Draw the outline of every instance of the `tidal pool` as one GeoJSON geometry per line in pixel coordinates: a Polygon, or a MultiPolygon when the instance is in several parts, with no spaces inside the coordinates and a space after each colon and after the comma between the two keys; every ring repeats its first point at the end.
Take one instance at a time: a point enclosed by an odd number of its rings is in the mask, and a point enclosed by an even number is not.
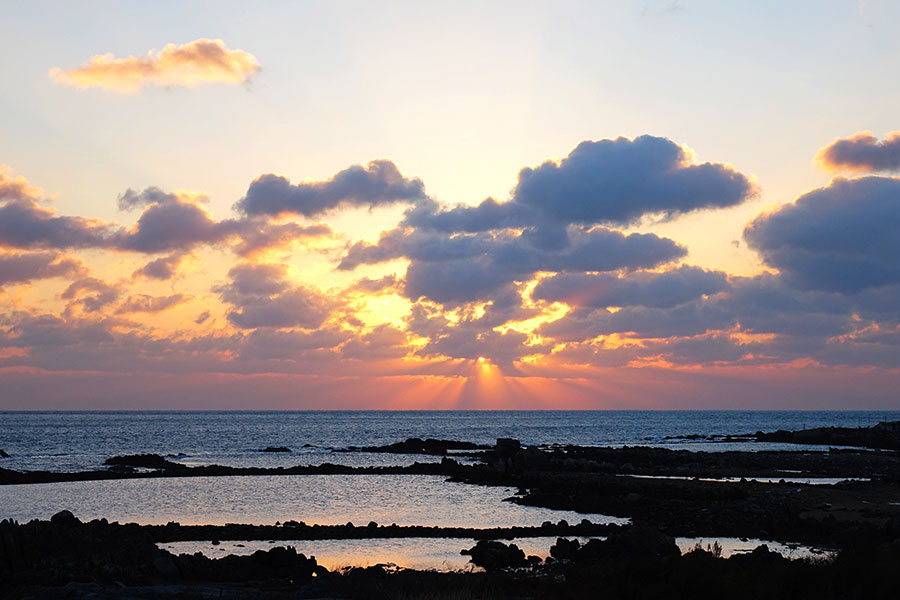
{"type": "Polygon", "coordinates": [[[286,475],[282,476],[241,476],[158,478],[0,486],[0,519],[13,519],[23,522],[33,519],[47,519],[60,510],[67,509],[83,520],[106,518],[110,521],[162,524],[172,521],[188,524],[220,524],[233,523],[268,524],[292,519],[310,524],[366,524],[372,521],[383,524],[484,528],[540,525],[545,521],[577,523],[586,518],[595,523],[627,523],[629,519],[520,505],[502,501],[516,492],[515,488],[480,486],[448,482],[444,476],[421,475],[286,475]]]}

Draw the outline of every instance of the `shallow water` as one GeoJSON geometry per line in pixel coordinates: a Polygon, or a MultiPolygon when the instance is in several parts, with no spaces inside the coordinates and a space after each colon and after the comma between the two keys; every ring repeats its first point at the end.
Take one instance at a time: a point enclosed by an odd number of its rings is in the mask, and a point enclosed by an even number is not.
{"type": "MultiPolygon", "coordinates": [[[[463,538],[405,538],[401,539],[387,539],[267,541],[224,541],[217,545],[204,541],[162,543],[159,547],[175,554],[192,554],[199,552],[211,558],[219,558],[229,554],[248,555],[258,550],[267,550],[277,546],[293,546],[299,552],[316,557],[318,563],[331,570],[349,566],[369,566],[379,564],[390,564],[421,570],[451,571],[473,569],[468,556],[460,554],[460,550],[474,546],[475,540],[463,538]]],[[[676,542],[683,553],[692,550],[698,543],[704,548],[718,542],[721,548],[723,557],[750,551],[762,544],[767,544],[770,550],[792,559],[830,556],[828,551],[808,546],[755,539],[721,538],[676,538],[676,542]]],[[[550,548],[556,541],[556,536],[501,540],[505,543],[514,543],[527,554],[547,558],[550,548]]],[[[591,538],[575,537],[583,543],[591,538]]]]}
{"type": "Polygon", "coordinates": [[[548,520],[556,522],[562,519],[574,524],[585,518],[595,523],[625,523],[627,519],[525,506],[502,501],[516,492],[515,488],[479,486],[448,482],[445,477],[426,475],[300,475],[296,476],[240,476],[139,479],[0,486],[1,516],[22,522],[37,518],[45,519],[66,508],[83,520],[105,517],[111,521],[159,524],[175,521],[185,524],[216,524],[237,523],[270,524],[291,519],[309,524],[366,524],[372,521],[383,524],[484,528],[539,525],[548,520]]]}

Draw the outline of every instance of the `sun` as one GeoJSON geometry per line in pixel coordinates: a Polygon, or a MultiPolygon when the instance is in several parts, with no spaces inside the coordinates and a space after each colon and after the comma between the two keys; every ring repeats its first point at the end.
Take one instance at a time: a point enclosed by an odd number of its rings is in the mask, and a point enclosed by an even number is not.
{"type": "Polygon", "coordinates": [[[477,359],[477,362],[482,364],[487,362],[487,358],[483,356],[479,356],[477,359]]]}

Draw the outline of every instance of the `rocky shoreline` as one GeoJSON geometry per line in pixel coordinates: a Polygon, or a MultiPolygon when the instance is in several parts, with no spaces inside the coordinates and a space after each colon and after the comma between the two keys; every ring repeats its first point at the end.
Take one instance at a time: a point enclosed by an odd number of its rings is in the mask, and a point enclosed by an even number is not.
{"type": "Polygon", "coordinates": [[[509,502],[630,518],[631,525],[546,523],[542,526],[483,529],[385,525],[309,525],[293,521],[272,525],[124,525],[100,520],[84,523],[63,512],[50,522],[0,523],[0,583],[14,597],[49,597],[65,588],[72,597],[115,597],[116,589],[143,590],[136,597],[200,597],[210,588],[239,599],[267,589],[275,597],[387,598],[400,597],[589,597],[599,578],[615,597],[702,597],[696,581],[710,581],[735,598],[896,598],[900,557],[900,452],[865,449],[820,451],[700,452],[643,447],[602,448],[569,446],[523,447],[515,440],[501,440],[489,449],[465,442],[411,439],[382,447],[347,450],[440,455],[442,461],[399,467],[353,467],[329,464],[278,468],[240,468],[217,465],[189,467],[155,454],[110,457],[104,470],[69,473],[0,471],[0,484],[157,477],[335,474],[435,474],[472,485],[511,486],[519,491],[509,502]],[[374,567],[330,574],[313,560],[291,549],[274,549],[244,557],[231,556],[214,560],[198,554],[175,556],[158,549],[156,543],[213,540],[298,540],[412,538],[465,538],[479,543],[463,550],[486,572],[437,574],[374,567]],[[836,549],[836,559],[788,561],[762,547],[745,556],[717,557],[713,549],[698,549],[683,556],[672,550],[675,536],[756,538],[808,543],[836,549]],[[558,536],[547,561],[528,556],[499,539],[558,536]],[[830,478],[847,481],[817,485],[793,481],[798,478],[830,478]],[[450,450],[476,458],[475,464],[462,464],[447,455],[450,450]],[[567,537],[596,538],[585,545],[567,537]]]}

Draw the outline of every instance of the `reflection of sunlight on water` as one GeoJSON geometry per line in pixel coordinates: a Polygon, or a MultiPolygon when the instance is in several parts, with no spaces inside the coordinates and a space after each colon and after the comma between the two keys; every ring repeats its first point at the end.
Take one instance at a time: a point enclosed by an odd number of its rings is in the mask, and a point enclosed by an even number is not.
{"type": "MultiPolygon", "coordinates": [[[[248,555],[258,550],[267,550],[276,546],[293,546],[299,552],[316,557],[317,562],[332,571],[347,566],[366,566],[391,563],[403,567],[421,570],[438,570],[442,571],[478,569],[469,562],[469,557],[460,554],[460,550],[474,547],[476,540],[464,538],[398,538],[394,539],[323,540],[221,542],[218,546],[207,542],[178,542],[157,544],[159,547],[175,554],[200,552],[212,558],[220,558],[229,554],[248,555]]],[[[503,540],[504,543],[515,543],[527,554],[544,558],[549,555],[549,549],[556,541],[557,537],[538,537],[503,540]]],[[[579,541],[586,542],[589,538],[578,537],[579,541]]]]}
{"type": "Polygon", "coordinates": [[[60,510],[67,509],[83,520],[103,518],[113,521],[163,524],[174,520],[183,524],[268,523],[293,519],[311,524],[344,524],[350,521],[360,526],[372,521],[382,524],[479,527],[539,526],[544,520],[578,522],[584,518],[596,523],[628,521],[605,516],[524,506],[502,501],[514,493],[514,488],[480,486],[448,482],[443,476],[421,475],[300,475],[296,476],[242,476],[138,479],[111,481],[94,481],[0,486],[0,506],[4,507],[2,517],[26,521],[35,518],[46,519],[60,510]]]}
{"type": "MultiPolygon", "coordinates": [[[[318,563],[333,571],[348,566],[368,566],[378,564],[393,564],[407,568],[444,571],[474,569],[467,556],[460,555],[460,550],[472,547],[476,541],[466,538],[402,538],[388,539],[266,541],[224,541],[214,546],[207,542],[176,542],[159,544],[159,547],[175,554],[200,552],[212,558],[219,558],[229,554],[248,555],[258,550],[267,550],[276,546],[293,546],[299,552],[316,557],[318,563]]],[[[788,558],[810,558],[831,556],[829,551],[807,546],[754,539],[722,538],[677,538],[676,542],[683,553],[690,551],[699,543],[702,548],[718,543],[722,549],[722,556],[726,558],[736,553],[749,552],[762,544],[788,558]]],[[[547,558],[551,546],[557,541],[555,536],[501,540],[505,543],[514,543],[527,554],[547,558]]],[[[567,537],[585,543],[590,537],[567,537]]]]}

